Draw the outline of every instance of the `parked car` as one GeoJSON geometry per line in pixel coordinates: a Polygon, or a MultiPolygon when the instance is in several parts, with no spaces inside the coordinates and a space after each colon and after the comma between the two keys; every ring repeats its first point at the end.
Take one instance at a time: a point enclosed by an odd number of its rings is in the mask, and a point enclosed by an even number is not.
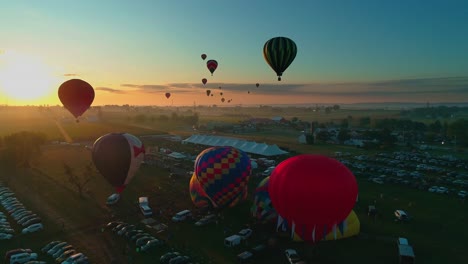
{"type": "Polygon", "coordinates": [[[172,216],[172,221],[175,222],[180,222],[192,217],[192,214],[190,210],[185,210],[178,212],[173,218],[172,216]]]}
{"type": "Polygon", "coordinates": [[[130,241],[135,241],[140,238],[146,236],[150,236],[150,234],[146,233],[138,233],[134,235],[130,238],[130,241]]]}
{"type": "Polygon", "coordinates": [[[8,262],[11,256],[19,253],[32,253],[32,250],[30,249],[17,248],[17,249],[10,250],[5,253],[5,263],[9,263],[8,262]]]}
{"type": "Polygon", "coordinates": [[[119,200],[120,199],[120,195],[121,194],[115,193],[111,195],[107,198],[106,204],[108,205],[112,205],[116,204],[119,200]]]}
{"type": "Polygon", "coordinates": [[[69,249],[71,250],[64,251],[60,256],[56,258],[56,262],[60,263],[64,261],[69,257],[74,254],[79,253],[74,249],[69,249]]]}
{"type": "Polygon", "coordinates": [[[60,256],[66,251],[74,249],[75,248],[71,245],[66,245],[68,246],[65,246],[58,250],[53,254],[52,255],[52,256],[54,259],[59,257],[60,256]]]}
{"type": "Polygon", "coordinates": [[[63,247],[67,246],[69,244],[66,242],[61,242],[59,243],[58,243],[47,251],[48,256],[49,255],[52,255],[57,251],[63,247]]]}
{"type": "Polygon", "coordinates": [[[139,238],[138,238],[135,243],[137,247],[139,247],[146,244],[149,241],[156,238],[152,237],[153,236],[144,236],[139,238]]]}
{"type": "Polygon", "coordinates": [[[146,244],[142,245],[140,248],[141,251],[144,252],[150,250],[150,249],[162,244],[162,241],[161,241],[157,239],[152,239],[148,241],[147,240],[146,244]]]}
{"type": "Polygon", "coordinates": [[[285,251],[285,255],[287,259],[290,264],[294,264],[300,261],[301,260],[299,255],[298,254],[296,250],[292,249],[286,249],[285,251]]]}
{"type": "Polygon", "coordinates": [[[23,263],[27,262],[31,260],[36,260],[38,256],[36,253],[32,253],[24,252],[22,253],[18,253],[10,256],[9,261],[10,264],[14,264],[23,263]]]}
{"type": "Polygon", "coordinates": [[[77,260],[78,260],[85,257],[83,253],[77,253],[71,256],[61,263],[62,264],[75,264],[77,260]]]}
{"type": "Polygon", "coordinates": [[[8,240],[12,238],[13,236],[12,234],[6,233],[0,233],[0,240],[8,240]]]}
{"type": "Polygon", "coordinates": [[[59,241],[55,240],[57,241],[52,241],[45,245],[41,250],[41,251],[45,253],[46,252],[53,247],[58,244],[62,242],[63,241],[59,241]]]}
{"type": "Polygon", "coordinates": [[[167,264],[171,259],[182,255],[178,252],[169,252],[167,253],[166,253],[160,257],[160,262],[164,264],[167,264]]]}
{"type": "Polygon", "coordinates": [[[244,240],[248,238],[252,235],[252,230],[250,229],[241,229],[243,230],[239,231],[238,235],[244,240]]]}
{"type": "Polygon", "coordinates": [[[43,227],[42,223],[35,223],[27,227],[22,230],[22,234],[30,233],[39,231],[43,229],[43,227]]]}
{"type": "Polygon", "coordinates": [[[136,229],[136,226],[134,225],[128,225],[124,227],[117,232],[117,234],[121,236],[122,235],[126,232],[129,231],[136,229]]]}
{"type": "Polygon", "coordinates": [[[152,209],[149,206],[149,204],[148,197],[139,197],[139,206],[142,213],[145,217],[147,216],[151,216],[153,212],[152,213],[152,209]]]}
{"type": "Polygon", "coordinates": [[[27,221],[21,224],[24,227],[29,227],[30,225],[37,224],[41,223],[43,221],[39,218],[37,217],[30,219],[27,221]]]}
{"type": "Polygon", "coordinates": [[[190,258],[187,256],[178,256],[169,260],[168,264],[185,264],[190,262],[190,258]]]}
{"type": "Polygon", "coordinates": [[[394,213],[395,216],[397,220],[402,221],[408,221],[409,219],[409,218],[406,212],[402,210],[396,210],[394,213]]]}
{"type": "Polygon", "coordinates": [[[216,218],[216,216],[215,214],[211,214],[209,215],[208,215],[199,220],[195,223],[195,226],[203,226],[213,222],[215,222],[216,218]]]}
{"type": "Polygon", "coordinates": [[[465,191],[463,190],[458,192],[458,196],[461,198],[466,198],[464,197],[468,196],[468,193],[465,191]]]}

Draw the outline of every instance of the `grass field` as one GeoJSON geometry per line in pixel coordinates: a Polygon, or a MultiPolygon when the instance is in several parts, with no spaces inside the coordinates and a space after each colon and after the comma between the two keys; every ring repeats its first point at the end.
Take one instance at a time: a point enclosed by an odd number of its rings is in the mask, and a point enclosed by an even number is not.
{"type": "MultiPolygon", "coordinates": [[[[9,171],[1,170],[0,179],[6,182],[24,204],[43,218],[46,230],[36,233],[16,236],[12,241],[0,241],[0,253],[16,247],[26,247],[37,251],[49,241],[59,239],[67,240],[90,257],[91,263],[131,263],[129,257],[136,263],[156,263],[155,259],[172,247],[191,256],[200,263],[237,263],[235,256],[247,248],[277,235],[272,227],[255,225],[249,213],[253,190],[261,179],[252,177],[249,184],[249,199],[235,207],[224,210],[218,224],[197,228],[191,223],[174,224],[170,220],[173,214],[182,209],[194,209],[188,193],[189,177],[169,178],[169,171],[155,166],[143,166],[125,191],[121,201],[114,207],[110,208],[105,205],[105,200],[114,190],[95,170],[92,181],[86,186],[84,197],[80,198],[76,190],[66,178],[63,167],[65,161],[78,175],[82,175],[84,166],[91,161],[90,151],[81,146],[59,145],[43,146],[42,154],[32,161],[33,169],[9,171]],[[167,240],[168,245],[148,254],[137,253],[134,246],[128,248],[124,239],[108,232],[101,232],[101,227],[113,218],[136,223],[143,218],[136,205],[138,196],[148,196],[157,220],[169,225],[169,230],[154,236],[167,240]],[[224,237],[241,229],[246,224],[254,225],[254,234],[248,244],[235,249],[228,249],[223,246],[224,237]],[[224,229],[231,230],[225,235],[224,229]]],[[[295,248],[311,263],[389,263],[398,263],[395,237],[402,236],[407,237],[414,248],[418,263],[464,263],[468,256],[464,247],[468,232],[466,225],[468,214],[467,206],[455,198],[390,184],[380,185],[371,183],[358,177],[359,189],[359,201],[356,205],[355,210],[361,222],[361,236],[337,241],[324,241],[312,246],[306,243],[295,243],[280,237],[278,246],[273,248],[263,259],[254,263],[287,263],[281,251],[289,247],[295,248]],[[405,209],[415,218],[410,223],[395,223],[392,216],[394,209],[405,209]],[[382,217],[374,221],[366,216],[367,206],[375,203],[382,217]]],[[[157,123],[133,124],[126,122],[124,116],[120,123],[116,115],[107,123],[61,123],[64,130],[75,140],[89,140],[112,131],[124,131],[139,135],[170,132],[181,130],[190,133],[188,129],[176,124],[166,126],[157,123]]],[[[295,143],[296,136],[290,131],[268,131],[263,133],[240,136],[261,142],[285,146],[300,153],[311,153],[331,155],[336,151],[358,153],[363,150],[351,147],[324,144],[302,145],[295,143]]],[[[12,115],[0,115],[0,122],[10,125],[1,127],[0,136],[19,130],[42,130],[51,138],[60,138],[61,134],[54,122],[42,115],[31,115],[10,119],[12,115]]],[[[174,149],[194,150],[196,146],[170,142],[174,149]]],[[[40,253],[40,258],[51,263],[52,259],[40,253]]],[[[9,219],[16,231],[21,229],[9,219]]]]}

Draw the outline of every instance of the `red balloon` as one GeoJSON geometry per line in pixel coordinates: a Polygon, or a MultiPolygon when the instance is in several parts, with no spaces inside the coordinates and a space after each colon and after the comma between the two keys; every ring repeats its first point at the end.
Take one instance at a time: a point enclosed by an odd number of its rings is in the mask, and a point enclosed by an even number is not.
{"type": "Polygon", "coordinates": [[[172,94],[168,92],[166,93],[165,94],[166,98],[169,99],[169,98],[171,95],[172,94]]]}
{"type": "Polygon", "coordinates": [[[204,85],[207,83],[207,79],[205,78],[204,79],[203,77],[202,82],[204,85]]]}
{"type": "Polygon", "coordinates": [[[80,79],[71,79],[61,84],[58,90],[58,95],[60,100],[66,109],[73,114],[76,119],[83,114],[91,105],[94,99],[95,95],[93,87],[88,83],[80,79]]]}
{"type": "Polygon", "coordinates": [[[300,234],[304,241],[318,241],[330,231],[332,227],[345,219],[349,214],[353,208],[358,194],[358,188],[356,180],[353,174],[345,165],[334,159],[320,155],[315,155],[305,154],[292,157],[280,163],[275,169],[270,177],[269,185],[268,189],[273,206],[282,217],[286,219],[289,225],[294,225],[296,229],[295,232],[300,234]]]}

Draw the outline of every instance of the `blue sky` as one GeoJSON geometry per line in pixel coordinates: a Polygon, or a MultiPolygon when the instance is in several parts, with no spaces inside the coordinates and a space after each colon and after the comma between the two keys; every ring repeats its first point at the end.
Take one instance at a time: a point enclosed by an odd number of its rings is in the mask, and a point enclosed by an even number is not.
{"type": "MultiPolygon", "coordinates": [[[[284,1],[268,0],[210,1],[206,0],[150,1],[83,1],[6,1],[0,11],[1,50],[15,50],[39,56],[63,74],[75,74],[98,87],[129,91],[123,84],[166,86],[166,90],[172,88],[171,83],[189,83],[197,86],[203,77],[218,85],[259,83],[277,85],[275,74],[264,61],[262,54],[263,43],[272,37],[285,36],[294,40],[298,47],[297,57],[284,74],[282,84],[287,91],[289,85],[327,84],[322,92],[341,91],[343,83],[361,84],[412,79],[439,79],[434,85],[445,86],[439,81],[451,77],[466,77],[468,72],[468,1],[373,1],[367,0],[343,1],[284,1]],[[209,59],[216,59],[220,65],[212,78],[200,57],[200,53],[206,53],[209,59]]],[[[107,90],[101,89],[103,99],[121,101],[107,90]]],[[[453,101],[457,94],[451,99],[443,97],[439,91],[439,101],[453,101]]],[[[269,92],[263,84],[258,91],[266,96],[269,92]]],[[[460,89],[468,89],[465,82],[460,89]]]]}

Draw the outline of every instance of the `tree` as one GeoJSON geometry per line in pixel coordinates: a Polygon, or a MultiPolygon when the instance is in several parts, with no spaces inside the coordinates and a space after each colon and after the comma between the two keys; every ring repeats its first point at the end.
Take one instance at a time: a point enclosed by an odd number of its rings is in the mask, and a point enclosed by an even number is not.
{"type": "Polygon", "coordinates": [[[68,177],[69,182],[76,188],[78,192],[80,197],[83,198],[83,191],[85,187],[93,178],[93,172],[92,165],[88,163],[85,167],[85,170],[82,176],[82,177],[77,176],[74,171],[75,170],[68,165],[69,164],[63,163],[64,168],[64,172],[68,177]]]}
{"type": "Polygon", "coordinates": [[[5,152],[14,163],[16,166],[29,168],[31,159],[36,155],[40,154],[40,146],[46,142],[46,136],[44,133],[36,132],[23,131],[16,133],[12,134],[3,138],[4,148],[5,146],[5,152]]]}
{"type": "Polygon", "coordinates": [[[291,122],[295,123],[298,122],[298,118],[297,117],[293,117],[291,120],[291,122]]]}
{"type": "Polygon", "coordinates": [[[340,109],[340,106],[336,104],[334,105],[333,106],[333,110],[337,111],[338,110],[340,109]]]}
{"type": "Polygon", "coordinates": [[[369,126],[371,122],[369,121],[371,121],[370,117],[362,117],[364,118],[360,118],[359,121],[359,126],[363,127],[367,127],[369,126]]]}

